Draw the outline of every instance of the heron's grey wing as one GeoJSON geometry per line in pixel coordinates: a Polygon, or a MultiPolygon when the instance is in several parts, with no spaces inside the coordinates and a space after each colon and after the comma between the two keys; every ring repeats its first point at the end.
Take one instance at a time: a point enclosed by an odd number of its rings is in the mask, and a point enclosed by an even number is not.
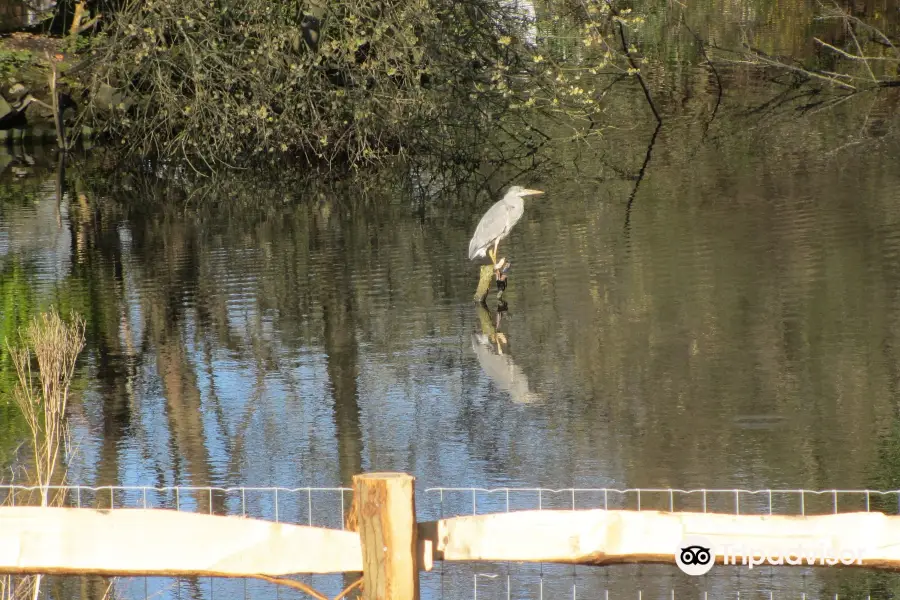
{"type": "Polygon", "coordinates": [[[520,220],[524,212],[524,202],[522,198],[518,197],[508,202],[507,205],[508,210],[507,215],[507,224],[506,226],[507,232],[520,220]]]}
{"type": "Polygon", "coordinates": [[[469,260],[473,259],[481,250],[486,248],[493,243],[494,239],[503,233],[506,227],[508,211],[508,206],[501,200],[491,206],[481,219],[471,240],[469,246],[469,260]]]}
{"type": "Polygon", "coordinates": [[[469,245],[468,254],[468,258],[471,260],[475,258],[478,254],[480,248],[478,244],[477,233],[477,228],[476,233],[471,239],[469,245]]]}

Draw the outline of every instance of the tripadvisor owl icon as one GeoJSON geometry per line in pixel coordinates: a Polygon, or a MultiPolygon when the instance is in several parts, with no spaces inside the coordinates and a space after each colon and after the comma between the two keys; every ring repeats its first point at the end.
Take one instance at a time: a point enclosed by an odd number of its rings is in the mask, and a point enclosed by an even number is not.
{"type": "Polygon", "coordinates": [[[701,536],[688,536],[682,540],[675,550],[675,557],[677,566],[685,573],[689,575],[697,576],[706,574],[712,567],[715,563],[715,550],[709,540],[701,536]]]}

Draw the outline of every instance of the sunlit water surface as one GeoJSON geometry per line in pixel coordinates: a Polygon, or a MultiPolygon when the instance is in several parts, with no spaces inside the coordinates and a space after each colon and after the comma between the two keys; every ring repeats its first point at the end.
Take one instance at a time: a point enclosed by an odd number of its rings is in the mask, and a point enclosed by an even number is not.
{"type": "MultiPolygon", "coordinates": [[[[897,484],[896,451],[900,269],[900,190],[895,147],[828,159],[773,149],[771,138],[712,139],[685,153],[680,130],[663,131],[626,221],[626,202],[634,182],[575,184],[566,176],[521,181],[547,192],[533,201],[500,252],[514,263],[500,321],[493,292],[485,309],[471,301],[479,268],[465,254],[478,217],[497,197],[483,194],[473,206],[436,204],[421,214],[407,198],[379,208],[346,208],[339,198],[294,202],[253,214],[197,217],[188,210],[118,213],[72,188],[57,205],[52,163],[24,183],[9,176],[0,218],[0,259],[6,284],[20,277],[34,303],[53,302],[88,316],[88,341],[71,415],[74,448],[68,480],[88,486],[280,486],[300,491],[166,492],[85,492],[85,504],[175,506],[339,527],[350,496],[306,489],[343,487],[360,471],[397,470],[416,475],[420,519],[518,508],[623,507],[700,509],[697,495],[524,492],[486,493],[432,488],[560,488],[887,489],[897,484]],[[497,323],[508,340],[499,353],[485,337],[497,323]]],[[[589,568],[501,565],[439,567],[422,577],[423,597],[605,598],[736,597],[794,597],[887,592],[895,577],[811,569],[720,570],[695,580],[668,566],[589,568]]],[[[181,583],[140,579],[122,583],[123,595],[258,597],[277,593],[268,583],[209,580],[181,583]]],[[[798,496],[727,493],[709,495],[709,510],[798,513],[798,496]]],[[[803,498],[807,512],[833,511],[833,496],[803,498]]],[[[334,596],[345,582],[334,576],[306,579],[334,596]]],[[[839,499],[861,509],[861,495],[839,499]]],[[[112,200],[140,205],[141,196],[112,200]]],[[[878,507],[896,511],[896,497],[878,507]]]]}

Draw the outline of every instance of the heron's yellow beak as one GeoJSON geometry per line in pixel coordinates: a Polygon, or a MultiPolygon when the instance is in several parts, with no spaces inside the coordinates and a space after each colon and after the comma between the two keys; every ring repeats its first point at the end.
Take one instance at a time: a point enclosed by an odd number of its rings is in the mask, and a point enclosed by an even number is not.
{"type": "Polygon", "coordinates": [[[526,189],[523,191],[523,195],[539,195],[544,193],[543,191],[539,190],[530,189],[526,189]]]}

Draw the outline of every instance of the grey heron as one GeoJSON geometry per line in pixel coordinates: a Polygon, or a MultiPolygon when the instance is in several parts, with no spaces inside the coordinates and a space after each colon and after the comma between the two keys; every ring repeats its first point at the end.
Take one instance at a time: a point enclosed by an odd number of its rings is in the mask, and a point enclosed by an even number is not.
{"type": "Polygon", "coordinates": [[[520,219],[524,211],[524,203],[523,198],[526,196],[543,194],[543,191],[525,188],[520,186],[511,186],[502,199],[491,206],[481,219],[469,244],[468,256],[470,260],[480,257],[489,256],[495,269],[502,268],[502,263],[498,268],[497,253],[498,245],[501,240],[508,236],[511,229],[520,219]]]}

